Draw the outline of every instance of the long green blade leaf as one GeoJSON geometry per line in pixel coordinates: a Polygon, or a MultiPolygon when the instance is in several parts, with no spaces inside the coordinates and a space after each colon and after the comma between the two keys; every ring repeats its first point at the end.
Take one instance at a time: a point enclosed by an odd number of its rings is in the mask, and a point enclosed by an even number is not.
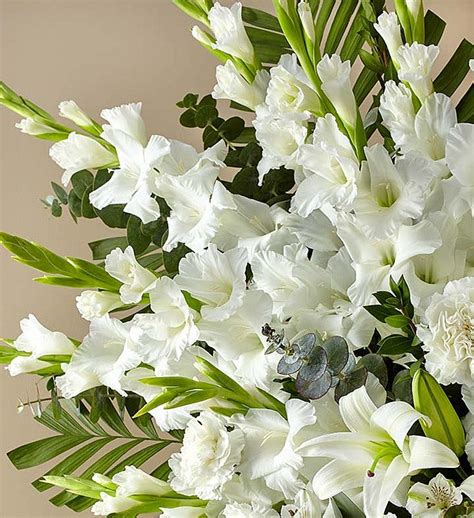
{"type": "Polygon", "coordinates": [[[468,40],[463,39],[453,55],[441,72],[434,81],[434,85],[435,91],[451,96],[456,90],[462,82],[469,71],[469,60],[474,56],[474,47],[468,40]]]}
{"type": "Polygon", "coordinates": [[[325,49],[325,53],[330,54],[335,53],[341,40],[343,35],[346,30],[360,0],[343,0],[339,5],[330,28],[326,42],[325,49]]]}

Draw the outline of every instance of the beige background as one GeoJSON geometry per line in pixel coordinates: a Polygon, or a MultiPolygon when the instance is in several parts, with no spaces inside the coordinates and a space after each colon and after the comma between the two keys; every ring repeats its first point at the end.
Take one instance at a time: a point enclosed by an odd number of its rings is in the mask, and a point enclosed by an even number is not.
{"type": "MultiPolygon", "coordinates": [[[[93,116],[98,116],[101,108],[133,101],[144,101],[143,114],[150,133],[161,134],[199,145],[199,134],[178,126],[179,111],[174,104],[187,92],[207,93],[213,88],[215,62],[190,36],[191,21],[167,0],[0,0],[0,78],[16,90],[53,113],[61,100],[73,99],[93,116]]],[[[63,254],[88,257],[87,242],[112,235],[112,231],[95,220],[74,224],[68,215],[56,220],[43,207],[38,199],[50,193],[49,181],[59,181],[61,171],[48,157],[48,143],[20,134],[14,127],[17,117],[2,109],[0,113],[0,229],[35,240],[63,254]]],[[[48,431],[35,423],[27,410],[20,415],[16,413],[17,399],[35,395],[34,379],[28,377],[12,378],[0,372],[0,518],[26,518],[67,517],[75,514],[67,509],[51,507],[45,494],[40,494],[28,484],[46,469],[19,472],[7,460],[5,453],[14,447],[47,435],[48,431]]],[[[11,261],[4,251],[0,249],[0,336],[17,337],[18,322],[31,311],[48,327],[61,330],[71,336],[82,337],[86,328],[75,311],[73,290],[42,286],[31,282],[34,271],[11,261]]],[[[472,0],[429,0],[424,3],[449,22],[443,49],[445,55],[450,54],[462,37],[472,35],[473,19],[472,0]]],[[[265,8],[270,2],[266,0],[253,0],[252,4],[265,8]]]]}

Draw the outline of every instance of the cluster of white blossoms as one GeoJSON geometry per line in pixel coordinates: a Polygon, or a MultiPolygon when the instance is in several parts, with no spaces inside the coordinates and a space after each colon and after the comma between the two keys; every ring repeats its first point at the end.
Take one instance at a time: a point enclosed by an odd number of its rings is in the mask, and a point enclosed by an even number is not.
{"type": "MultiPolygon", "coordinates": [[[[163,517],[195,518],[203,516],[226,518],[338,517],[337,496],[343,492],[370,518],[384,518],[388,506],[405,509],[414,516],[441,517],[446,510],[474,497],[474,477],[468,478],[458,487],[441,473],[425,484],[411,479],[422,471],[447,473],[460,465],[458,454],[442,442],[420,432],[431,427],[430,417],[388,393],[371,373],[365,383],[334,401],[334,385],[322,398],[308,401],[295,396],[294,388],[277,373],[278,354],[267,354],[266,323],[290,340],[317,331],[323,338],[344,337],[357,362],[375,334],[384,338],[394,331],[363,308],[377,303],[374,292],[391,292],[390,279],[405,279],[410,291],[413,315],[427,370],[441,385],[461,384],[466,405],[471,406],[474,380],[474,125],[459,122],[451,98],[434,90],[432,69],[439,50],[437,46],[403,42],[397,14],[383,13],[374,26],[384,40],[400,80],[385,82],[377,114],[394,143],[393,151],[376,141],[359,143],[357,135],[362,122],[350,79],[351,64],[336,55],[323,55],[316,66],[317,85],[295,54],[287,53],[271,69],[261,68],[243,24],[240,2],[228,8],[215,3],[208,15],[210,34],[195,28],[192,35],[227,62],[217,67],[214,99],[229,99],[254,111],[255,138],[263,153],[257,168],[261,186],[271,171],[282,167],[294,172],[295,184],[290,201],[271,205],[232,192],[221,179],[228,147],[223,140],[199,154],[192,146],[146,133],[139,102],[101,111],[106,124],[98,126],[71,101],[61,104],[61,114],[82,127],[99,126],[98,138],[74,133],[51,147],[50,156],[64,170],[63,185],[82,169],[110,169],[110,180],[90,193],[90,201],[97,210],[119,204],[147,225],[160,217],[160,198],[169,207],[165,253],[184,243],[190,250],[179,263],[174,278],[141,266],[132,247],[112,250],[105,259],[104,270],[121,284],[117,292],[86,290],[76,299],[79,312],[90,324],[89,333],[78,346],[61,333],[48,331],[32,316],[22,322],[22,334],[13,344],[22,353],[8,366],[12,375],[41,370],[44,355],[63,355],[62,374],[55,379],[60,396],[72,399],[88,389],[104,386],[124,396],[132,392],[150,402],[164,392],[164,387],[141,382],[150,376],[187,378],[211,392],[198,360],[209,362],[256,398],[264,391],[274,406],[253,405],[246,413],[230,406],[217,413],[218,393],[171,408],[158,404],[149,411],[161,430],[184,430],[182,448],[169,459],[170,477],[165,483],[131,466],[107,482],[98,475],[97,482],[108,488],[92,509],[98,515],[123,512],[137,504],[131,495],[184,495],[205,502],[163,510],[163,517]],[[135,313],[123,321],[112,312],[132,308],[135,313]]],[[[315,36],[309,4],[300,1],[298,11],[307,39],[315,36]]],[[[471,464],[474,458],[474,426],[471,412],[463,419],[467,435],[465,449],[471,464]]],[[[421,358],[405,352],[391,358],[401,369],[421,358]]],[[[42,131],[26,118],[19,127],[32,135],[42,131]]]]}

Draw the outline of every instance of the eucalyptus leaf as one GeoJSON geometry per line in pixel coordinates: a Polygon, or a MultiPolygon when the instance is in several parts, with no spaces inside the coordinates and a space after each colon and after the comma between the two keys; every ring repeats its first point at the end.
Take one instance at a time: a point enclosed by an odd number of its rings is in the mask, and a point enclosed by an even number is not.
{"type": "Polygon", "coordinates": [[[331,383],[332,379],[331,374],[326,370],[318,379],[314,380],[307,380],[303,378],[298,374],[296,381],[296,388],[299,393],[304,397],[311,399],[318,399],[324,396],[328,392],[331,387],[331,383]]]}
{"type": "Polygon", "coordinates": [[[339,374],[347,364],[349,357],[349,351],[347,343],[344,338],[335,335],[324,342],[323,347],[327,355],[327,365],[332,374],[335,375],[339,374]]]}
{"type": "Polygon", "coordinates": [[[355,390],[365,384],[368,375],[368,371],[365,367],[361,366],[352,371],[348,376],[344,376],[339,382],[335,389],[334,397],[337,402],[343,396],[355,390]]]}

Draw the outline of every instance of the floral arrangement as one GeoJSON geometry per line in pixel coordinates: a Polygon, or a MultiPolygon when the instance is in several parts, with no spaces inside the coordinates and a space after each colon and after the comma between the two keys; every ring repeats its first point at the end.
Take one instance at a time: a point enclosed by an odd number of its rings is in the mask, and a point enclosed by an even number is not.
{"type": "Polygon", "coordinates": [[[7,453],[18,470],[55,460],[34,486],[39,492],[59,488],[51,503],[104,516],[130,518],[149,513],[182,518],[454,517],[474,515],[474,174],[474,95],[472,86],[462,95],[474,48],[464,39],[437,77],[432,71],[445,23],[418,0],[395,0],[395,12],[387,12],[383,0],[274,0],[274,15],[236,3],[227,8],[210,0],[173,0],[176,5],[199,22],[191,34],[222,63],[216,69],[217,85],[211,95],[187,94],[179,103],[183,126],[202,128],[204,151],[158,135],[147,136],[139,102],[103,110],[98,123],[70,100],[59,104],[59,115],[78,127],[71,128],[2,83],[0,103],[24,117],[17,127],[24,133],[53,142],[49,155],[65,172],[44,202],[56,217],[66,209],[74,219],[95,218],[125,234],[89,243],[92,261],[61,256],[33,242],[3,232],[0,241],[17,260],[44,273],[38,283],[80,289],[76,308],[91,326],[82,341],[45,328],[32,314],[21,321],[19,338],[3,340],[0,357],[12,376],[25,373],[39,376],[50,396],[27,402],[38,421],[56,433],[7,453]],[[226,119],[219,115],[217,100],[227,100],[239,114],[226,119]]]}

